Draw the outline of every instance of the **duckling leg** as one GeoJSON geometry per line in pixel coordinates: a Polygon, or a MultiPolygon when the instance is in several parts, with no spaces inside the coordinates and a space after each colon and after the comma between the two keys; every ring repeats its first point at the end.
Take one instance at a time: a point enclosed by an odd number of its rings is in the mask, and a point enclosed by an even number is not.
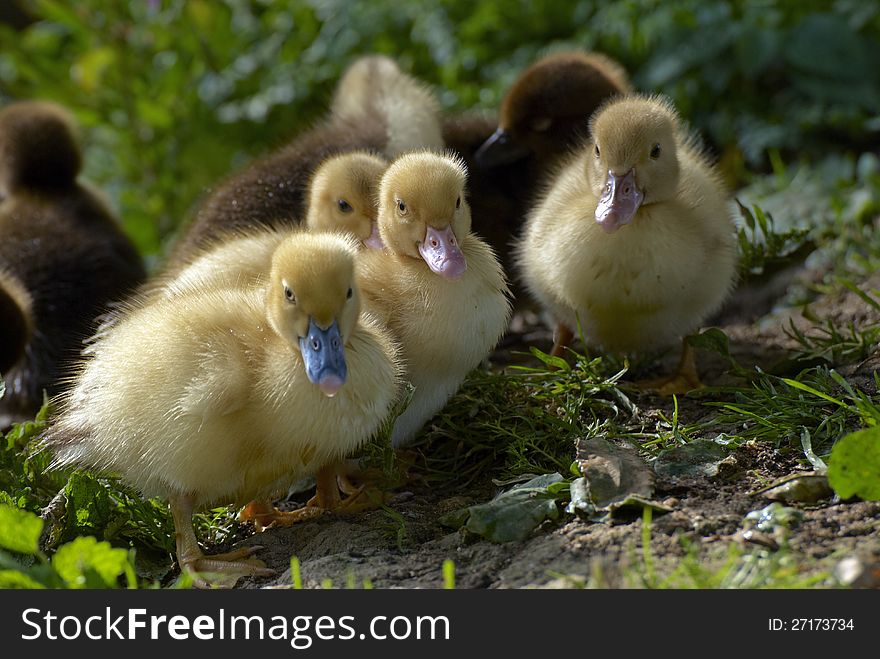
{"type": "Polygon", "coordinates": [[[323,468],[318,473],[316,478],[317,482],[316,495],[308,504],[330,511],[345,513],[354,513],[377,508],[385,501],[386,495],[376,487],[363,484],[359,486],[352,483],[341,464],[323,468]],[[340,495],[340,491],[347,495],[344,499],[340,495]]]}
{"type": "Polygon", "coordinates": [[[574,337],[573,332],[568,327],[561,323],[558,323],[554,333],[554,344],[552,349],[550,355],[559,357],[563,355],[567,346],[568,346],[574,337]]]}
{"type": "Polygon", "coordinates": [[[705,387],[699,377],[697,369],[694,349],[684,340],[681,356],[678,366],[673,374],[664,378],[640,381],[635,384],[640,388],[651,391],[655,391],[661,395],[668,396],[675,394],[684,394],[690,391],[705,387]]]}
{"type": "Polygon", "coordinates": [[[241,522],[253,521],[257,531],[261,532],[271,526],[284,527],[316,518],[327,512],[353,513],[378,508],[386,499],[386,495],[377,488],[365,485],[357,486],[341,470],[341,465],[332,465],[321,468],[316,475],[316,493],[304,507],[291,511],[280,511],[268,501],[250,501],[237,516],[241,522]],[[341,498],[340,491],[348,496],[341,498]]]}
{"type": "Polygon", "coordinates": [[[282,511],[273,506],[269,500],[254,500],[247,504],[238,515],[238,520],[242,522],[253,521],[257,532],[261,532],[272,526],[288,526],[313,519],[322,515],[326,510],[313,505],[311,500],[306,506],[292,511],[282,511]]]}
{"type": "MultiPolygon", "coordinates": [[[[224,573],[233,575],[272,576],[276,571],[266,567],[262,561],[246,558],[262,548],[258,546],[246,547],[223,554],[205,556],[199,547],[192,523],[192,517],[194,505],[193,497],[188,495],[170,497],[169,501],[175,528],[177,556],[181,569],[190,572],[203,572],[224,573]]],[[[204,588],[210,587],[210,583],[203,578],[196,576],[194,582],[197,587],[204,588]]]]}

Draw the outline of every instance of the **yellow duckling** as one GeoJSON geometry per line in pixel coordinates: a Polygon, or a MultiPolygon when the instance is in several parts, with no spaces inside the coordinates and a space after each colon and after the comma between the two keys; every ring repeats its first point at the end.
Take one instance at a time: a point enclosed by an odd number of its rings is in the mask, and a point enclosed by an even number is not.
{"type": "MultiPolygon", "coordinates": [[[[665,347],[693,331],[719,307],[731,289],[736,273],[736,245],[728,195],[720,177],[682,125],[671,103],[657,96],[631,95],[611,101],[595,114],[590,124],[592,140],[562,168],[528,218],[518,250],[518,263],[525,285],[557,323],[553,354],[561,355],[580,321],[586,341],[614,352],[639,352],[665,347]]],[[[673,376],[650,384],[664,393],[682,392],[700,386],[691,349],[685,344],[679,369],[673,376]]]]}
{"type": "Polygon", "coordinates": [[[349,233],[356,237],[368,248],[381,249],[383,245],[378,229],[376,200],[379,182],[388,164],[382,157],[366,152],[357,151],[326,159],[316,171],[310,185],[308,210],[305,225],[310,231],[340,231],[349,233]]]}
{"type": "Polygon", "coordinates": [[[355,282],[354,241],[338,235],[301,233],[290,236],[274,252],[264,288],[219,289],[214,287],[168,299],[156,299],[128,313],[95,344],[91,359],[84,362],[71,392],[60,401],[62,411],[48,431],[46,443],[55,453],[55,466],[74,465],[115,473],[147,495],[168,498],[176,527],[178,561],[182,568],[199,571],[266,574],[265,568],[241,559],[253,552],[253,547],[220,556],[204,556],[198,546],[190,518],[196,506],[265,499],[295,478],[308,475],[356,450],[377,430],[397,396],[399,371],[395,346],[384,330],[360,312],[360,296],[355,282]]]}
{"type": "MultiPolygon", "coordinates": [[[[365,152],[353,152],[328,158],[317,169],[309,187],[309,205],[304,225],[310,230],[348,233],[360,240],[363,246],[375,249],[383,247],[378,230],[376,200],[379,182],[387,166],[387,162],[378,156],[365,152]]],[[[296,232],[298,228],[276,229],[265,227],[256,230],[228,235],[227,239],[204,251],[191,263],[175,275],[166,274],[155,281],[152,290],[159,290],[166,298],[197,290],[207,285],[218,288],[260,285],[266,274],[266,266],[275,250],[291,231],[296,232]]]]}
{"type": "Polygon", "coordinates": [[[401,156],[389,166],[379,186],[379,228],[386,250],[361,252],[359,260],[359,278],[367,305],[386,323],[400,343],[408,379],[416,387],[409,406],[395,422],[391,441],[396,448],[410,442],[426,421],[439,411],[460,386],[466,375],[488,354],[508,325],[510,306],[504,273],[491,249],[471,231],[471,214],[465,198],[466,170],[460,160],[429,152],[417,152],[401,156]]]}
{"type": "Polygon", "coordinates": [[[390,159],[416,148],[442,149],[444,144],[441,128],[441,113],[440,104],[434,92],[427,86],[400,70],[396,62],[386,56],[372,55],[359,58],[346,71],[337,86],[331,108],[334,118],[345,120],[358,120],[383,125],[387,138],[383,151],[390,159]]]}

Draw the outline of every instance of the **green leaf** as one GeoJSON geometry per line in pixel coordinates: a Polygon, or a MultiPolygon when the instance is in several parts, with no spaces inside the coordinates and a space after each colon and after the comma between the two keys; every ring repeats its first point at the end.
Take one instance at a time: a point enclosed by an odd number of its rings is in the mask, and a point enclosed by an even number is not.
{"type": "Polygon", "coordinates": [[[695,335],[690,335],[686,338],[687,344],[693,347],[714,352],[724,357],[729,361],[732,359],[730,354],[728,337],[721,329],[714,327],[710,327],[695,335]]]}
{"type": "Polygon", "coordinates": [[[116,513],[116,505],[111,498],[106,487],[93,476],[87,472],[78,471],[73,473],[64,489],[64,494],[67,501],[66,509],[75,513],[67,515],[66,524],[66,537],[73,537],[77,535],[102,533],[116,513]]]}
{"type": "Polygon", "coordinates": [[[871,56],[864,41],[848,24],[844,17],[828,13],[817,13],[808,16],[792,30],[786,45],[785,54],[789,62],[796,67],[815,76],[820,80],[824,78],[830,81],[840,80],[857,82],[871,78],[873,74],[871,56]]]}
{"type": "Polygon", "coordinates": [[[846,499],[856,496],[866,500],[880,500],[880,427],[875,426],[849,434],[835,444],[830,455],[828,469],[828,478],[832,488],[841,498],[846,499]]]}
{"type": "Polygon", "coordinates": [[[746,225],[750,230],[754,231],[755,225],[755,220],[753,215],[751,211],[737,199],[734,199],[737,205],[746,225]]]}
{"type": "Polygon", "coordinates": [[[39,539],[43,526],[43,522],[39,517],[32,513],[14,508],[4,504],[0,504],[0,547],[11,551],[33,555],[39,552],[39,539]]]}
{"type": "Polygon", "coordinates": [[[107,542],[99,541],[90,536],[83,536],[63,545],[52,558],[52,565],[61,577],[70,588],[101,588],[116,587],[118,578],[124,575],[133,580],[133,572],[128,551],[124,549],[114,548],[107,542]]]}
{"type": "Polygon", "coordinates": [[[71,77],[87,92],[94,92],[101,83],[106,72],[112,67],[117,55],[111,47],[101,47],[84,53],[71,67],[71,77]]]}
{"type": "Polygon", "coordinates": [[[699,438],[687,444],[662,451],[655,460],[654,469],[657,474],[664,477],[687,476],[706,476],[711,477],[717,475],[719,463],[728,455],[726,449],[711,439],[699,438]]]}
{"type": "Polygon", "coordinates": [[[444,526],[453,529],[458,529],[464,526],[468,521],[470,514],[469,508],[460,508],[448,513],[439,518],[439,523],[444,526]]]}
{"type": "Polygon", "coordinates": [[[525,540],[539,524],[548,519],[557,519],[560,513],[556,497],[547,492],[548,487],[554,483],[561,481],[563,477],[557,473],[536,477],[507,491],[502,493],[487,503],[468,507],[469,517],[464,527],[469,531],[497,543],[525,540]]]}
{"type": "Polygon", "coordinates": [[[17,570],[0,570],[0,589],[44,589],[45,586],[32,578],[25,573],[17,570]]]}
{"type": "Polygon", "coordinates": [[[548,368],[561,370],[562,371],[570,371],[571,367],[566,360],[561,357],[556,356],[552,356],[532,346],[530,349],[531,354],[533,355],[545,364],[548,368]]]}

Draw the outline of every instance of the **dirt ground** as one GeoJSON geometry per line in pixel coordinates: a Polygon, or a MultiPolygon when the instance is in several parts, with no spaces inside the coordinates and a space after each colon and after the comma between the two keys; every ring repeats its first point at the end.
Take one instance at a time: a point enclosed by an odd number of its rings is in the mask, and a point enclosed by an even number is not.
{"type": "MultiPolygon", "coordinates": [[[[299,557],[304,587],[316,587],[329,578],[337,588],[369,580],[375,588],[435,588],[443,586],[442,564],[446,558],[455,561],[456,588],[515,588],[568,586],[601,572],[604,586],[627,586],[626,576],[641,559],[642,519],[617,520],[611,523],[593,523],[565,514],[557,522],[546,522],[525,541],[498,545],[440,525],[441,516],[466,506],[487,501],[500,489],[487,479],[460,491],[411,485],[396,494],[390,505],[401,515],[403,525],[381,510],[343,517],[330,515],[292,527],[251,534],[243,528],[236,545],[263,545],[257,556],[278,573],[277,577],[241,579],[238,588],[290,587],[290,555],[299,557]]],[[[709,564],[722,565],[731,542],[740,542],[745,550],[775,541],[763,534],[746,541],[743,536],[744,516],[771,503],[755,491],[780,477],[808,470],[800,450],[782,454],[766,443],[750,443],[736,449],[716,477],[657,478],[655,499],[670,505],[673,512],[654,517],[651,546],[656,570],[661,574],[672,570],[686,554],[679,536],[687,538],[709,564]]],[[[802,562],[807,572],[832,569],[844,558],[854,556],[871,565],[880,561],[880,502],[836,502],[830,499],[815,505],[796,504],[803,516],[790,524],[789,555],[802,562]]],[[[731,338],[731,352],[742,365],[771,365],[784,356],[793,343],[781,329],[790,319],[807,326],[796,310],[773,311],[774,303],[793,277],[805,275],[794,270],[768,282],[741,286],[715,320],[731,338]]],[[[851,320],[860,326],[880,320],[855,294],[847,293],[816,299],[812,310],[841,324],[851,320]]],[[[501,362],[510,358],[510,349],[533,345],[546,349],[551,336],[527,310],[515,318],[511,332],[493,358],[501,362]]],[[[726,381],[725,366],[717,356],[703,353],[700,360],[704,380],[711,385],[726,381]]],[[[841,370],[846,376],[867,387],[877,361],[873,358],[841,370]]],[[[686,424],[712,413],[698,399],[682,399],[681,419],[686,424]]],[[[670,410],[669,401],[644,395],[636,401],[642,409],[660,408],[670,410]]],[[[867,287],[880,288],[880,275],[865,283],[867,287]]]]}

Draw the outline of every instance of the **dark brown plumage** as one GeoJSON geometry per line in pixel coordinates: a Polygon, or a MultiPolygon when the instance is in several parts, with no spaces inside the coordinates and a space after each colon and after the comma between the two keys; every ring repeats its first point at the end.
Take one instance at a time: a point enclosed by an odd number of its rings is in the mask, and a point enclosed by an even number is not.
{"type": "Polygon", "coordinates": [[[207,197],[198,209],[191,223],[169,257],[168,268],[172,270],[188,263],[198,253],[230,233],[261,227],[280,227],[298,224],[305,216],[308,188],[312,174],[318,165],[330,156],[356,150],[371,150],[381,153],[386,141],[386,127],[378,122],[357,121],[343,118],[331,118],[275,152],[256,160],[244,170],[231,176],[207,197]]]}
{"type": "Polygon", "coordinates": [[[468,169],[468,185],[466,189],[466,197],[472,211],[473,230],[493,248],[509,274],[513,263],[508,258],[509,249],[527,210],[527,190],[532,184],[528,179],[530,169],[513,165],[501,165],[486,169],[479,167],[474,155],[486,139],[496,130],[497,118],[475,112],[446,118],[441,129],[446,147],[460,155],[468,169]]]}
{"type": "Polygon", "coordinates": [[[389,159],[413,148],[442,146],[439,133],[439,106],[431,90],[401,71],[394,61],[384,56],[365,56],[354,61],[339,82],[328,117],[275,152],[258,159],[241,172],[234,174],[209,195],[199,208],[191,224],[172,252],[167,269],[172,274],[207,248],[232,232],[265,227],[279,228],[299,224],[306,216],[307,192],[314,171],[328,157],[354,151],[372,151],[389,159]]]}
{"type": "Polygon", "coordinates": [[[596,109],[612,96],[629,92],[632,88],[622,67],[613,60],[601,54],[575,51],[554,54],[541,59],[523,71],[505,95],[499,111],[498,129],[483,145],[477,155],[478,164],[486,168],[518,161],[532,157],[545,166],[577,145],[572,143],[588,138],[587,123],[596,109]]]}
{"type": "Polygon", "coordinates": [[[44,389],[51,395],[57,393],[69,362],[79,354],[83,340],[93,332],[95,318],[106,310],[108,303],[121,299],[146,277],[140,256],[119,227],[103,201],[76,181],[82,159],[69,116],[59,107],[48,103],[24,102],[12,104],[0,112],[0,270],[0,371],[8,389],[0,402],[0,427],[33,415],[42,403],[44,389]]]}

